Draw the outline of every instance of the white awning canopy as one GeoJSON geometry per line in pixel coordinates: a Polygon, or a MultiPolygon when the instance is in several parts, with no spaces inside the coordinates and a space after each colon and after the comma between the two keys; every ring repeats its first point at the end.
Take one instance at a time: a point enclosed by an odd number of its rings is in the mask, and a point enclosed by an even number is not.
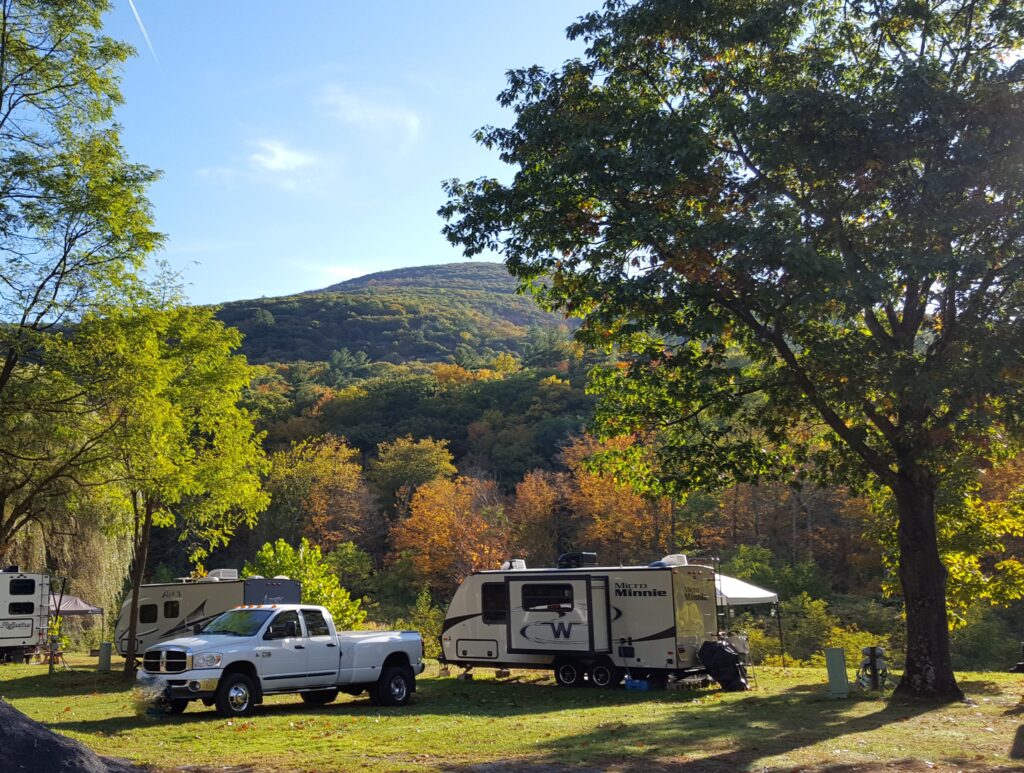
{"type": "Polygon", "coordinates": [[[774,592],[755,586],[739,579],[719,574],[716,578],[716,584],[719,606],[733,606],[778,603],[778,595],[774,592]]]}

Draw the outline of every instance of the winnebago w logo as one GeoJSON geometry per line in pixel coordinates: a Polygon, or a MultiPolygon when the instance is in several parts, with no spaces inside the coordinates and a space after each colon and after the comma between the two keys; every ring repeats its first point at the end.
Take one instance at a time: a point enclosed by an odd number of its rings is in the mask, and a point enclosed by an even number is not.
{"type": "Polygon", "coordinates": [[[520,636],[530,641],[541,644],[552,644],[562,641],[566,641],[572,639],[573,627],[579,623],[560,620],[534,622],[522,627],[520,631],[520,636]]]}

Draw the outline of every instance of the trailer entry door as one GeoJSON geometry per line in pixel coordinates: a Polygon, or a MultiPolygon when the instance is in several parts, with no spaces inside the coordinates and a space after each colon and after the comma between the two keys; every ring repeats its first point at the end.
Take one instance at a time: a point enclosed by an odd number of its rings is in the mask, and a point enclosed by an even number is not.
{"type": "Polygon", "coordinates": [[[592,578],[588,575],[553,574],[549,575],[534,575],[527,578],[507,577],[509,608],[509,624],[507,628],[507,648],[509,653],[554,653],[563,652],[584,653],[608,651],[609,641],[607,602],[607,582],[605,578],[592,578]]]}

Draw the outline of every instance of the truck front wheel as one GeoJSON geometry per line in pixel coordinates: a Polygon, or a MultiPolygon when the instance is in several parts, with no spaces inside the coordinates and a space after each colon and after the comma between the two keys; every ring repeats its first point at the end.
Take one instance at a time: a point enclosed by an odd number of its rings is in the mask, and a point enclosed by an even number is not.
{"type": "Polygon", "coordinates": [[[389,667],[384,669],[379,680],[370,690],[371,701],[376,705],[389,706],[403,706],[408,703],[413,687],[413,676],[407,669],[399,667],[389,667]]]}
{"type": "Polygon", "coordinates": [[[253,710],[255,699],[255,687],[250,677],[243,673],[236,672],[228,674],[221,679],[217,689],[215,700],[217,711],[222,716],[231,718],[249,715],[253,710]]]}

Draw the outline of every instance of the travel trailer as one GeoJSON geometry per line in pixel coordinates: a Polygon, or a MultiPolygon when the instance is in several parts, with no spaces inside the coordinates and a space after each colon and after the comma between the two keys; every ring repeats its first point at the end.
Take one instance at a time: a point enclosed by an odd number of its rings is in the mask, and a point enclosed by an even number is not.
{"type": "MultiPolygon", "coordinates": [[[[270,579],[259,577],[239,579],[237,569],[215,569],[203,578],[182,578],[174,582],[146,584],[141,587],[139,602],[135,651],[140,657],[145,650],[159,642],[191,634],[195,625],[205,623],[227,610],[237,606],[252,604],[300,604],[301,583],[281,576],[270,579]]],[[[116,624],[115,635],[118,652],[123,656],[127,654],[131,598],[129,594],[122,607],[116,624]]]]}
{"type": "Polygon", "coordinates": [[[689,564],[684,555],[669,556],[649,566],[621,567],[598,567],[593,553],[564,554],[558,568],[527,569],[521,560],[507,562],[501,570],[481,571],[466,578],[455,593],[445,617],[441,639],[443,662],[464,667],[524,668],[553,669],[557,683],[572,687],[587,681],[600,688],[618,684],[627,674],[640,680],[679,677],[705,672],[697,652],[706,641],[718,641],[716,575],[713,567],[689,564]]]}
{"type": "Polygon", "coordinates": [[[48,575],[21,573],[18,567],[12,566],[0,571],[0,662],[22,662],[46,642],[49,618],[49,591],[50,581],[48,575]]]}

